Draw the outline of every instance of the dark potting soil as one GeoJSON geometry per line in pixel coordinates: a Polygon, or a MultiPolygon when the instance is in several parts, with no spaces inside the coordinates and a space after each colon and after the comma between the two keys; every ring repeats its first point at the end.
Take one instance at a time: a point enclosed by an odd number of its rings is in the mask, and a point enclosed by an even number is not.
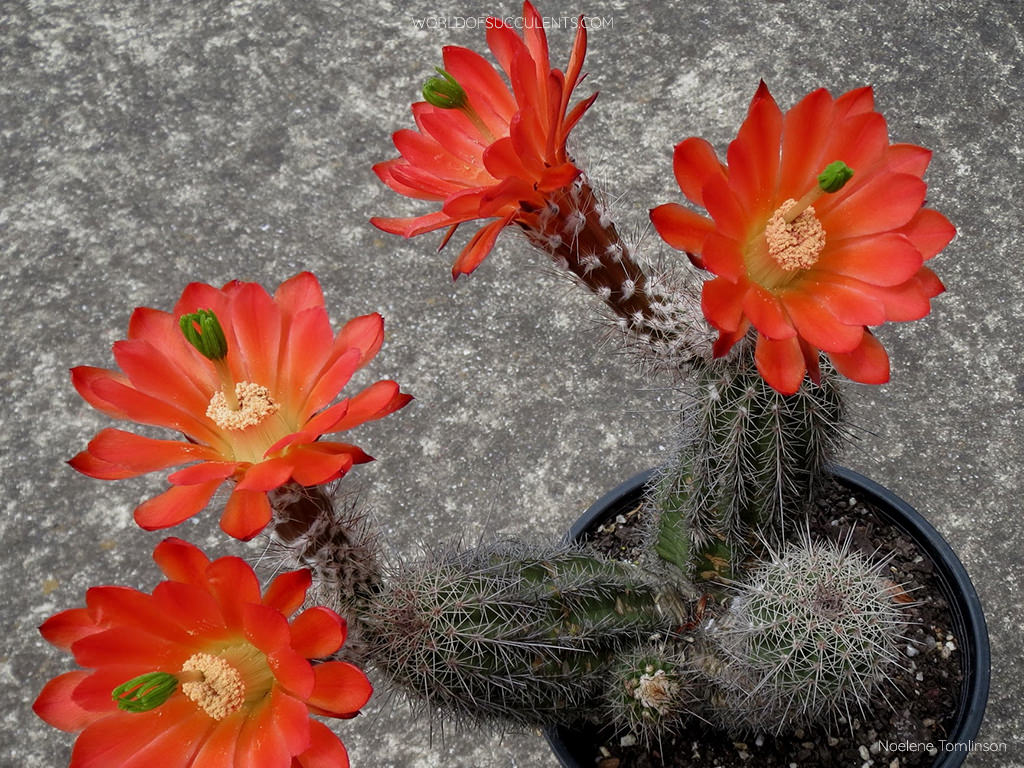
{"type": "MultiPolygon", "coordinates": [[[[905,768],[931,765],[938,753],[923,748],[930,744],[939,749],[949,736],[959,701],[962,670],[958,641],[953,633],[948,605],[933,572],[933,564],[906,534],[880,517],[874,507],[858,498],[855,492],[834,482],[822,494],[808,516],[812,538],[842,540],[853,527],[852,546],[874,560],[890,558],[886,566],[889,580],[901,586],[914,602],[904,607],[906,617],[903,668],[892,671],[894,685],[881,687],[870,711],[850,722],[798,730],[792,733],[751,735],[738,739],[697,722],[678,736],[666,737],[657,748],[646,750],[615,734],[597,734],[592,762],[582,762],[600,768],[762,768],[905,768]]],[[[589,543],[610,556],[628,559],[639,538],[636,522],[641,511],[639,506],[602,525],[589,543]]]]}

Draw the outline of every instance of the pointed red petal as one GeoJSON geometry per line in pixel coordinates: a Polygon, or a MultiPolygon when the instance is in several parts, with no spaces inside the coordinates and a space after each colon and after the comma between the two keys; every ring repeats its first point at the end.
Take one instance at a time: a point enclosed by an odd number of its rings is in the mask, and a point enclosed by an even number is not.
{"type": "Polygon", "coordinates": [[[285,616],[289,616],[301,607],[305,599],[307,591],[312,581],[311,573],[308,568],[282,573],[275,577],[264,593],[262,600],[263,605],[278,611],[285,616]]]}
{"type": "Polygon", "coordinates": [[[878,235],[841,241],[825,249],[813,269],[817,272],[833,273],[853,278],[872,285],[887,286],[902,284],[912,277],[922,266],[922,255],[907,236],[893,232],[886,232],[878,235]]]}
{"type": "Polygon", "coordinates": [[[365,422],[379,419],[403,407],[412,400],[412,397],[399,391],[399,386],[396,382],[389,380],[381,380],[369,386],[348,401],[349,406],[346,415],[338,422],[334,426],[331,431],[336,432],[346,430],[365,422]]]}
{"type": "Polygon", "coordinates": [[[262,286],[255,283],[243,283],[231,297],[232,324],[238,346],[237,350],[246,372],[245,380],[266,386],[275,392],[278,373],[278,356],[281,339],[281,310],[262,286]]]}
{"type": "Polygon", "coordinates": [[[168,481],[174,485],[195,485],[217,481],[222,481],[233,475],[239,466],[238,462],[206,461],[182,469],[168,476],[168,481]]]}
{"type": "MultiPolygon", "coordinates": [[[[210,594],[217,600],[228,628],[237,631],[246,626],[246,610],[251,604],[259,605],[261,601],[260,587],[259,582],[252,568],[242,558],[228,556],[217,559],[206,568],[210,594]]],[[[278,614],[280,621],[285,620],[278,614]]]]}
{"type": "Polygon", "coordinates": [[[829,353],[829,357],[838,371],[845,376],[853,381],[869,384],[884,384],[890,379],[889,359],[882,345],[870,332],[866,332],[859,346],[851,352],[845,354],[829,353]]]}
{"type": "Polygon", "coordinates": [[[731,143],[728,150],[729,184],[741,205],[748,213],[769,212],[775,200],[780,158],[780,147],[783,120],[781,111],[762,82],[751,104],[747,117],[741,126],[736,139],[731,143]]]}
{"type": "Polygon", "coordinates": [[[703,284],[701,301],[703,314],[711,325],[720,331],[733,332],[738,329],[743,318],[743,301],[749,286],[745,282],[738,284],[723,277],[717,277],[703,284]]]}
{"type": "Polygon", "coordinates": [[[197,753],[191,768],[237,768],[235,757],[237,750],[237,745],[242,726],[247,721],[249,712],[244,707],[218,722],[197,753]]]}
{"type": "Polygon", "coordinates": [[[356,713],[366,704],[372,693],[372,688],[365,674],[355,666],[346,662],[328,662],[314,666],[315,686],[307,701],[317,714],[338,717],[347,717],[356,713]]]}
{"type": "Polygon", "coordinates": [[[173,537],[168,537],[158,544],[153,553],[153,559],[168,579],[205,588],[207,584],[206,571],[210,561],[199,548],[189,542],[173,537]]]}
{"type": "Polygon", "coordinates": [[[831,160],[822,157],[832,124],[833,100],[828,91],[822,88],[811,92],[786,113],[783,126],[782,153],[778,195],[781,200],[798,199],[816,184],[816,177],[831,160]]]}
{"type": "Polygon", "coordinates": [[[667,203],[652,209],[649,214],[652,223],[662,239],[672,247],[695,254],[700,253],[707,235],[714,230],[714,222],[704,216],[695,213],[676,203],[667,203]]]}
{"type": "Polygon", "coordinates": [[[774,341],[758,334],[755,352],[755,360],[758,370],[767,383],[774,389],[782,394],[794,394],[799,388],[806,372],[804,357],[799,340],[795,337],[774,341]]]}
{"type": "Polygon", "coordinates": [[[744,277],[745,269],[742,251],[738,242],[734,239],[725,236],[718,231],[714,231],[707,236],[704,242],[701,253],[703,264],[705,269],[734,283],[744,277]]]}
{"type": "Polygon", "coordinates": [[[937,211],[930,209],[922,209],[903,227],[898,231],[908,237],[920,253],[924,260],[928,260],[945,248],[956,234],[956,230],[946,217],[937,211]]]}
{"type": "Polygon", "coordinates": [[[725,171],[710,143],[701,138],[691,137],[675,145],[673,157],[673,167],[676,180],[683,194],[694,203],[704,207],[704,188],[713,177],[725,180],[725,171]]]}
{"type": "Polygon", "coordinates": [[[332,356],[339,356],[352,347],[361,351],[357,367],[361,368],[374,358],[381,348],[384,338],[384,321],[381,315],[376,312],[354,318],[348,321],[337,334],[333,347],[332,356]]]}
{"type": "Polygon", "coordinates": [[[310,746],[306,751],[297,756],[296,760],[301,768],[349,768],[350,764],[348,756],[344,746],[335,734],[321,722],[314,720],[310,720],[310,746]]]}
{"type": "Polygon", "coordinates": [[[751,283],[750,287],[742,301],[742,311],[760,333],[772,339],[785,339],[796,335],[796,331],[777,297],[755,283],[751,283]]]}
{"type": "Polygon", "coordinates": [[[468,274],[475,270],[493,248],[499,234],[512,218],[511,214],[506,217],[492,222],[477,231],[467,245],[460,253],[452,268],[453,280],[461,274],[468,274]]]}
{"type": "Polygon", "coordinates": [[[230,536],[246,541],[252,538],[263,530],[270,521],[272,512],[265,493],[260,491],[252,491],[240,490],[236,489],[230,496],[221,518],[220,525],[221,529],[230,536]]]}
{"type": "Polygon", "coordinates": [[[174,486],[163,493],[145,502],[135,510],[134,517],[137,524],[146,530],[155,530],[173,526],[196,514],[205,507],[214,493],[223,482],[220,478],[195,485],[174,486]]]}
{"type": "Polygon", "coordinates": [[[801,338],[817,348],[829,352],[849,352],[859,345],[864,332],[863,325],[847,325],[840,322],[816,297],[800,291],[791,291],[782,294],[781,301],[801,338]]]}
{"type": "Polygon", "coordinates": [[[86,609],[82,608],[76,608],[63,611],[47,619],[39,628],[40,633],[48,642],[57,647],[67,649],[75,642],[80,639],[101,630],[105,627],[99,626],[86,609]]]}
{"type": "Polygon", "coordinates": [[[64,731],[76,732],[81,730],[102,714],[95,713],[83,708],[74,701],[71,693],[88,675],[88,671],[76,670],[61,675],[47,682],[32,706],[33,711],[48,724],[64,731]]]}
{"type": "Polygon", "coordinates": [[[137,473],[145,473],[174,466],[196,460],[214,460],[220,458],[219,454],[209,447],[176,440],[160,440],[138,435],[117,429],[104,428],[89,442],[89,454],[102,461],[128,468],[137,473]]]}
{"type": "Polygon", "coordinates": [[[309,659],[327,657],[340,649],[344,642],[346,635],[345,621],[333,611],[325,607],[317,606],[302,612],[291,624],[291,645],[296,652],[309,659]]]}

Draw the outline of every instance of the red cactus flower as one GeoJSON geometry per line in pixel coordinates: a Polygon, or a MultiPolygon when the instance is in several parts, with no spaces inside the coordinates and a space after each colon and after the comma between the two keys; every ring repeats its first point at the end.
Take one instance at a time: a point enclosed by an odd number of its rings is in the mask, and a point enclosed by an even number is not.
{"type": "Polygon", "coordinates": [[[856,89],[835,99],[824,89],[814,91],[783,115],[763,82],[751,102],[748,114],[722,165],[708,141],[689,137],[675,147],[674,171],[682,192],[691,202],[708,210],[707,218],[672,202],[651,211],[652,222],[666,243],[690,253],[694,263],[717,276],[704,284],[702,302],[706,319],[720,332],[714,353],[721,357],[753,326],[757,330],[756,363],[763,377],[777,391],[788,394],[798,389],[806,371],[817,381],[819,349],[847,378],[864,383],[888,382],[890,365],[884,348],[866,326],[919,319],[930,312],[930,300],[945,289],[934,273],[922,265],[952,240],[956,230],[940,212],[922,208],[926,187],[922,177],[932,153],[910,144],[890,144],[884,117],[875,110],[871,88],[856,89]],[[838,160],[854,172],[851,179],[831,195],[821,171],[838,160]]]}
{"type": "Polygon", "coordinates": [[[571,130],[596,98],[597,93],[569,108],[572,92],[579,83],[586,47],[586,32],[581,19],[566,72],[551,68],[542,18],[528,1],[523,6],[523,38],[501,19],[488,19],[486,36],[491,51],[511,84],[511,89],[484,58],[466,47],[444,47],[442,77],[431,80],[423,90],[428,101],[413,104],[412,111],[418,130],[400,130],[392,138],[401,156],[373,167],[385,185],[405,196],[443,202],[440,211],[412,218],[373,218],[372,223],[384,231],[409,237],[449,226],[443,245],[459,223],[477,219],[491,220],[468,243],[453,265],[453,277],[472,272],[490,252],[501,229],[516,222],[536,229],[536,219],[544,210],[551,194],[570,185],[581,173],[566,153],[566,141],[571,130]]]}
{"type": "Polygon", "coordinates": [[[383,321],[378,313],[357,317],[333,335],[318,280],[310,273],[302,273],[281,284],[273,298],[256,283],[230,282],[221,289],[197,282],[187,286],[172,313],[138,307],[131,317],[127,340],[115,342],[112,352],[122,372],[83,366],[72,370],[73,385],[92,406],[113,417],[174,429],[186,439],[159,440],[116,429],[104,429],[69,463],[80,472],[99,479],[120,479],[189,463],[169,476],[171,488],[135,509],[136,523],[149,530],[173,526],[202,510],[218,487],[229,478],[237,480],[220,521],[224,532],[244,540],[262,531],[272,516],[266,493],[290,481],[309,487],[341,478],[354,464],[373,460],[355,445],[319,439],[391,413],[412,400],[394,381],[378,381],[350,398],[331,404],[353,374],[375,356],[383,341],[383,321]],[[200,349],[220,338],[220,350],[200,349]]]}
{"type": "Polygon", "coordinates": [[[197,547],[172,537],[156,547],[153,558],[167,577],[149,595],[126,587],[105,586],[88,589],[85,608],[70,609],[48,619],[39,629],[49,643],[70,651],[81,668],[58,676],[45,686],[32,707],[44,721],[65,731],[78,732],[70,763],[72,768],[115,768],[148,764],[165,768],[320,768],[349,765],[345,747],[325,725],[309,718],[311,713],[338,718],[354,717],[373,692],[364,672],[346,662],[309,663],[335,653],[345,641],[346,624],[336,613],[319,606],[304,611],[289,623],[288,618],[302,605],[311,579],[308,570],[279,574],[262,596],[254,570],[237,557],[226,557],[210,562],[197,547]]]}

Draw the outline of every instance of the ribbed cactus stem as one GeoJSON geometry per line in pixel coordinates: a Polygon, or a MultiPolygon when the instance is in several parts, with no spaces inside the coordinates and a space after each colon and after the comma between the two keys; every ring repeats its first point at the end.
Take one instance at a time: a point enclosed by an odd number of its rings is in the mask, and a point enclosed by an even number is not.
{"type": "Polygon", "coordinates": [[[660,614],[657,591],[637,568],[568,549],[503,544],[466,551],[448,551],[419,564],[404,566],[372,599],[366,621],[371,662],[402,691],[414,699],[429,702],[436,716],[519,725],[572,721],[589,709],[607,677],[607,669],[617,653],[671,627],[673,620],[660,614]]]}
{"type": "Polygon", "coordinates": [[[843,438],[843,407],[838,384],[829,366],[823,363],[820,385],[806,380],[796,394],[783,396],[765,384],[753,361],[753,344],[745,342],[728,360],[694,364],[695,392],[693,404],[684,410],[683,431],[675,461],[664,470],[653,494],[659,517],[655,547],[659,555],[700,581],[738,578],[744,559],[755,551],[758,540],[777,541],[819,488],[843,438]]]}

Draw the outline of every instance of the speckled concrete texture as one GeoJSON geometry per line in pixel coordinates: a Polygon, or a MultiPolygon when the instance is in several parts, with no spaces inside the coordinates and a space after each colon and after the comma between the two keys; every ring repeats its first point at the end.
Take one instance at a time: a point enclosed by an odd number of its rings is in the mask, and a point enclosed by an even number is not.
{"type": "MultiPolygon", "coordinates": [[[[158,576],[148,555],[161,536],[136,529],[130,511],[162,485],[158,477],[111,483],[82,478],[63,463],[109,420],[90,410],[71,388],[66,369],[77,364],[112,366],[110,351],[136,305],[169,308],[187,281],[256,280],[269,287],[304,268],[321,276],[335,321],[378,309],[387,319],[388,341],[361,381],[392,376],[418,398],[405,412],[360,429],[354,439],[379,459],[344,481],[362,488],[396,553],[408,555],[453,535],[559,535],[590,501],[620,480],[659,461],[668,441],[672,392],[643,380],[600,332],[594,302],[546,270],[520,239],[507,235],[477,273],[452,285],[448,267],[458,245],[437,255],[437,235],[406,241],[377,232],[367,219],[427,210],[384,189],[369,167],[393,154],[389,133],[412,124],[407,106],[449,42],[483,49],[483,14],[516,15],[515,3],[365,2],[10,0],[0,5],[0,286],[5,326],[0,381],[3,470],[0,765],[25,768],[67,765],[72,738],[37,721],[28,706],[46,680],[70,667],[70,659],[45,645],[34,628],[49,614],[80,604],[87,586],[109,582],[151,588],[158,576]]],[[[949,289],[926,320],[880,330],[894,363],[891,384],[853,392],[853,417],[861,429],[844,462],[890,487],[925,513],[961,554],[987,609],[993,654],[992,696],[979,740],[1006,743],[1006,752],[972,755],[971,767],[1024,766],[1021,687],[1022,395],[1024,388],[1020,311],[1024,298],[1020,261],[1024,5],[1018,0],[909,0],[898,2],[712,0],[646,4],[594,0],[579,6],[556,0],[539,4],[549,18],[553,60],[564,66],[573,33],[567,21],[582,11],[592,17],[587,87],[602,95],[575,135],[574,151],[607,188],[622,226],[644,233],[647,207],[679,197],[670,168],[671,146],[688,135],[704,135],[720,149],[732,138],[761,77],[784,108],[822,84],[836,92],[871,83],[894,138],[933,148],[928,201],[958,225],[960,237],[933,263],[949,289]]],[[[337,725],[357,768],[555,765],[539,734],[435,733],[407,707],[374,700],[361,717],[337,725]]],[[[210,511],[175,530],[216,555],[241,552],[255,561],[261,548],[224,540],[210,511]]],[[[648,235],[644,248],[653,257],[675,258],[648,235]]]]}

